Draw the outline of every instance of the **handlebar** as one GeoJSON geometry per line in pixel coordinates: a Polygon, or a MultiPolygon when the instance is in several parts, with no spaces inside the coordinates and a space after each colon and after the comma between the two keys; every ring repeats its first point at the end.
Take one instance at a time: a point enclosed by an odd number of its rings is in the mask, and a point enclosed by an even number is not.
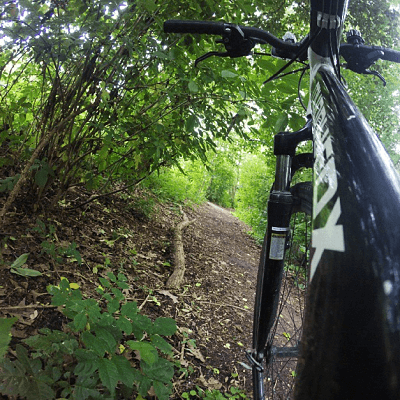
{"type": "Polygon", "coordinates": [[[168,20],[164,22],[164,32],[169,33],[184,33],[218,35],[224,36],[222,35],[229,33],[229,30],[237,30],[237,29],[243,33],[243,38],[250,39],[257,43],[268,44],[280,50],[293,53],[299,49],[299,44],[286,42],[280,39],[268,32],[258,28],[251,27],[247,27],[230,23],[208,21],[186,20],[168,20]]]}
{"type": "MultiPolygon", "coordinates": [[[[223,39],[221,43],[225,44],[228,53],[217,53],[213,52],[212,55],[217,55],[235,57],[248,55],[256,43],[271,45],[274,49],[274,55],[284,58],[292,59],[294,54],[297,54],[299,60],[304,61],[306,58],[306,51],[302,52],[303,41],[296,43],[285,41],[278,38],[272,34],[259,28],[247,27],[230,23],[210,21],[182,20],[168,20],[164,22],[164,31],[168,33],[188,33],[197,34],[220,35],[223,39]],[[242,49],[237,50],[240,46],[242,49]]],[[[340,55],[346,60],[348,68],[358,73],[371,73],[368,69],[373,63],[379,59],[400,63],[400,52],[398,51],[377,46],[367,46],[363,44],[340,44],[340,55]]]]}
{"type": "Polygon", "coordinates": [[[164,22],[164,32],[169,33],[180,33],[205,34],[222,35],[224,31],[226,23],[220,22],[204,21],[192,20],[168,20],[164,22]]]}
{"type": "Polygon", "coordinates": [[[352,58],[363,58],[367,54],[370,56],[366,58],[372,59],[376,56],[380,59],[393,62],[400,63],[400,52],[395,50],[382,47],[378,46],[356,45],[350,44],[340,44],[340,53],[345,59],[347,61],[352,58]]]}

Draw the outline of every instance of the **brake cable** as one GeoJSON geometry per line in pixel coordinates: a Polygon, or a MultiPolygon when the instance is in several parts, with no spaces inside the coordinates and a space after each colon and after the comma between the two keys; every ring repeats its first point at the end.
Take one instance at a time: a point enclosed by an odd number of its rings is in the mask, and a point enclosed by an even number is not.
{"type": "Polygon", "coordinates": [[[281,73],[296,61],[299,56],[311,45],[316,38],[320,32],[322,28],[320,26],[319,28],[310,39],[310,37],[307,37],[305,41],[301,44],[298,50],[291,60],[289,61],[281,68],[278,71],[265,81],[262,83],[264,84],[268,83],[273,80],[278,79],[282,77],[281,73]]]}
{"type": "Polygon", "coordinates": [[[307,108],[304,103],[302,98],[301,97],[301,83],[306,71],[310,68],[307,64],[307,67],[305,68],[303,68],[303,70],[298,82],[298,98],[302,107],[303,107],[306,112],[307,110],[307,108]]]}

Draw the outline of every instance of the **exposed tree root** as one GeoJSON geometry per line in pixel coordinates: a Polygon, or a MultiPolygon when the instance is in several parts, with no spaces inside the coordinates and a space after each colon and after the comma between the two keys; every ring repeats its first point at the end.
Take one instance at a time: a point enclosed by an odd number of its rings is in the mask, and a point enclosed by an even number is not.
{"type": "Polygon", "coordinates": [[[185,257],[183,243],[183,230],[189,225],[193,223],[195,219],[190,221],[180,206],[181,213],[183,214],[183,222],[178,223],[174,230],[174,270],[172,274],[169,278],[167,282],[167,287],[172,288],[179,288],[183,280],[184,275],[186,267],[185,262],[185,257]]]}

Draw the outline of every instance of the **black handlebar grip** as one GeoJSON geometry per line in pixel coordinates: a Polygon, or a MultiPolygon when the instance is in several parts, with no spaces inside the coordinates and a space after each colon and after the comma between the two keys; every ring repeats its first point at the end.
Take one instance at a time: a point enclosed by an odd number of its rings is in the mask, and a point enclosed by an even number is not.
{"type": "Polygon", "coordinates": [[[384,55],[380,58],[387,61],[389,61],[399,63],[400,63],[400,52],[392,49],[384,48],[380,48],[384,53],[384,55]]]}
{"type": "Polygon", "coordinates": [[[225,23],[221,22],[202,21],[192,20],[168,20],[164,22],[164,32],[169,33],[189,33],[208,34],[221,35],[224,31],[225,27],[225,23]]]}

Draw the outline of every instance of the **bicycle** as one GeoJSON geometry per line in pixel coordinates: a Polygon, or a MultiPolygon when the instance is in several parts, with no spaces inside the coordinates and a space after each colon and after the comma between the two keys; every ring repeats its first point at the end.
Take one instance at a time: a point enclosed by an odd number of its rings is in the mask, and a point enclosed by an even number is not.
{"type": "MultiPolygon", "coordinates": [[[[311,0],[310,34],[297,44],[289,34],[282,40],[261,29],[220,22],[169,20],[164,25],[165,32],[221,35],[226,52],[208,52],[195,63],[212,56],[237,57],[249,55],[256,44],[272,45],[272,54],[288,61],[287,66],[296,61],[310,61],[310,92],[309,119],[303,129],[292,133],[284,132],[276,135],[274,151],[276,158],[275,182],[268,203],[268,224],[261,255],[257,281],[252,348],[247,354],[253,371],[254,398],[339,399],[400,399],[400,179],[382,144],[351,100],[341,80],[339,55],[344,58],[349,69],[357,73],[372,74],[384,81],[383,77],[369,68],[379,59],[400,63],[400,52],[380,47],[365,45],[360,33],[352,29],[347,35],[347,43],[340,44],[348,3],[344,0],[311,0]],[[303,276],[285,266],[286,255],[293,243],[292,220],[299,212],[312,216],[310,260],[306,269],[296,268],[303,276]],[[313,168],[313,181],[291,185],[292,177],[301,168],[313,168]],[[313,154],[296,154],[298,145],[305,141],[313,141],[313,154]],[[299,290],[297,307],[284,303],[297,297],[286,293],[294,288],[299,290]]],[[[272,78],[279,77],[285,68],[281,68],[272,78]]]]}

